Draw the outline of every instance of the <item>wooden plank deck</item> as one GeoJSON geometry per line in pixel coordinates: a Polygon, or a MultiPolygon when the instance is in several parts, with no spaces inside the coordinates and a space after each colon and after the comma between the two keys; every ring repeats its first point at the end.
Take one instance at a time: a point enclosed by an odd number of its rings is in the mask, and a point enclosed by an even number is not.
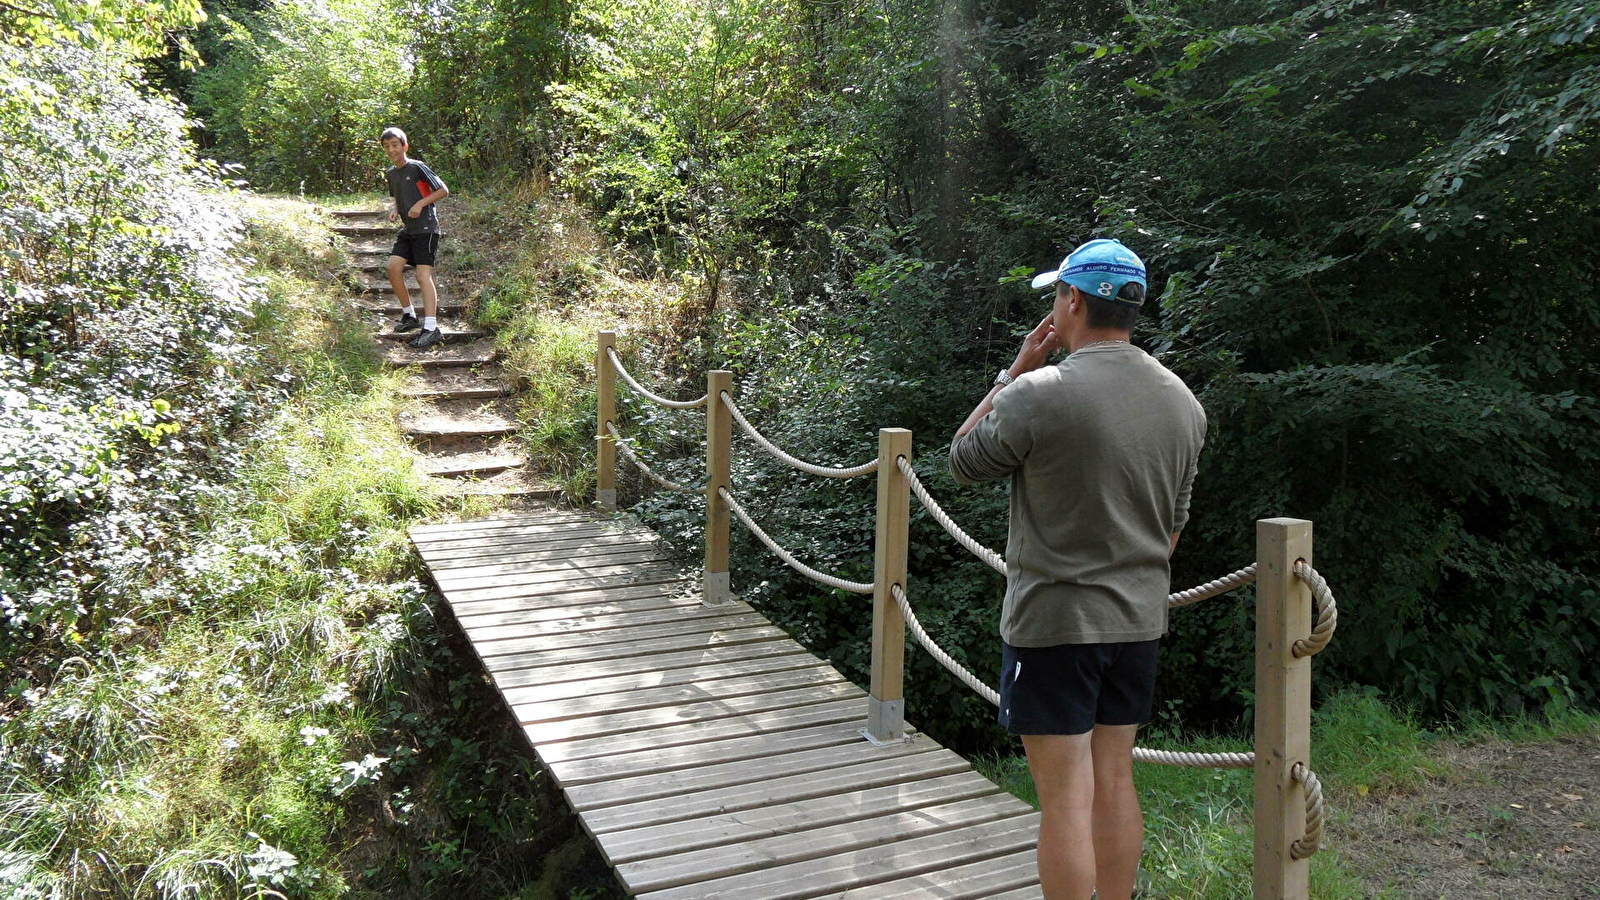
{"type": "Polygon", "coordinates": [[[679,571],[646,528],[584,512],[551,510],[411,529],[410,536],[499,693],[629,894],[649,900],[1040,900],[1033,853],[1038,814],[975,772],[967,762],[915,730],[905,743],[876,748],[859,736],[867,715],[866,694],[743,602],[715,609],[699,604],[697,574],[679,571]]]}

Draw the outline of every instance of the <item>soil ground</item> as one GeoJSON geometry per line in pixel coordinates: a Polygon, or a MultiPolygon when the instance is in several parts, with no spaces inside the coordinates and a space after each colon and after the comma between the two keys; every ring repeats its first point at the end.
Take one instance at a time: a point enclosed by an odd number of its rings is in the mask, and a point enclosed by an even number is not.
{"type": "Polygon", "coordinates": [[[1330,826],[1329,843],[1364,877],[1373,898],[1422,900],[1595,900],[1600,897],[1600,733],[1541,741],[1512,743],[1493,741],[1441,750],[1452,775],[1403,794],[1367,798],[1330,826]]]}

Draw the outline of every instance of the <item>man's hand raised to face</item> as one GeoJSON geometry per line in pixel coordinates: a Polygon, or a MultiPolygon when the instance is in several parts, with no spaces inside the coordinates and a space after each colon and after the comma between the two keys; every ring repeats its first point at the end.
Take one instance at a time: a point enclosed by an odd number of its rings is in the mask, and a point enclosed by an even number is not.
{"type": "Polygon", "coordinates": [[[1032,371],[1044,365],[1050,355],[1060,347],[1060,340],[1055,330],[1052,311],[1026,337],[1014,362],[1007,372],[1009,379],[997,379],[985,397],[957,431],[956,439],[966,435],[986,415],[993,409],[993,397],[1004,385],[1024,373],[1032,371]]]}
{"type": "Polygon", "coordinates": [[[1025,338],[1014,362],[1008,371],[1013,378],[1034,370],[1044,365],[1048,359],[1061,345],[1054,323],[1054,312],[1052,309],[1025,338]]]}

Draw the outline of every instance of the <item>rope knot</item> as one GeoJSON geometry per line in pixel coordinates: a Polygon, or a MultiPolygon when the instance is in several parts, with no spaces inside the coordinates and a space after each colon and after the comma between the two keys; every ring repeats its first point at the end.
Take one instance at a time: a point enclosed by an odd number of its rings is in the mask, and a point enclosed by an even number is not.
{"type": "Polygon", "coordinates": [[[1303,560],[1296,560],[1293,569],[1294,574],[1308,585],[1312,593],[1313,607],[1316,612],[1316,621],[1307,637],[1296,640],[1292,647],[1292,655],[1298,659],[1312,656],[1324,649],[1330,642],[1337,625],[1337,605],[1332,591],[1324,577],[1303,560]]]}

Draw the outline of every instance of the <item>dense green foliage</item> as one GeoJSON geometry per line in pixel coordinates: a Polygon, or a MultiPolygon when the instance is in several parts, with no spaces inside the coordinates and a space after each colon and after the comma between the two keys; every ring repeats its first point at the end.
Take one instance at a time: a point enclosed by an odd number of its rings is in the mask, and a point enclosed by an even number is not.
{"type": "Polygon", "coordinates": [[[513,174],[544,161],[554,148],[550,110],[544,95],[545,86],[564,77],[571,63],[573,0],[403,0],[396,7],[410,29],[407,51],[416,62],[394,118],[426,141],[427,158],[444,169],[513,174]]]}
{"type": "MultiPolygon", "coordinates": [[[[1413,15],[1377,4],[1321,4],[1274,16],[1271,6],[1213,5],[1187,25],[1142,18],[1077,63],[1048,73],[1023,96],[1018,127],[1036,147],[1064,143],[1107,114],[1102,103],[1083,109],[1071,94],[1120,95],[1121,139],[1083,146],[1073,165],[1040,172],[1012,196],[1053,196],[1098,176],[1100,221],[1151,247],[1168,279],[1153,347],[1197,387],[1214,423],[1199,508],[1204,549],[1225,548],[1241,522],[1271,510],[1316,519],[1323,566],[1343,588],[1347,623],[1323,676],[1385,685],[1432,708],[1513,709],[1548,697],[1541,678],[1581,670],[1600,616],[1592,519],[1597,502],[1597,271],[1585,250],[1595,241],[1600,69],[1591,36],[1600,17],[1588,4],[1538,6],[1430,5],[1413,15]]],[[[1204,643],[1192,642],[1197,683],[1223,674],[1206,671],[1204,643]]],[[[1583,678],[1577,687],[1591,703],[1600,685],[1583,678]]]]}
{"type": "Polygon", "coordinates": [[[203,447],[188,447],[195,437],[223,434],[255,413],[262,388],[242,379],[206,379],[204,373],[257,365],[257,353],[235,337],[261,296],[226,255],[241,233],[241,219],[211,196],[221,186],[200,167],[184,140],[181,110],[138,89],[133,71],[71,46],[38,51],[0,45],[0,118],[8,151],[0,160],[0,218],[4,218],[0,316],[0,374],[6,390],[0,396],[0,479],[6,504],[0,510],[0,603],[11,629],[69,643],[106,630],[151,605],[112,571],[143,565],[144,513],[177,512],[195,501],[182,486],[203,447]]]}
{"type": "Polygon", "coordinates": [[[373,186],[384,162],[375,140],[383,128],[395,124],[414,136],[411,153],[443,171],[508,171],[552,153],[550,108],[543,89],[566,70],[569,5],[565,0],[334,0],[308,4],[297,0],[204,0],[211,17],[194,41],[208,65],[193,75],[165,65],[163,82],[186,98],[206,125],[201,142],[220,159],[241,164],[246,180],[260,188],[318,193],[373,186]]]}
{"type": "Polygon", "coordinates": [[[272,3],[257,11],[243,5],[218,11],[204,46],[217,48],[212,63],[196,74],[190,87],[195,113],[205,122],[207,150],[219,159],[241,164],[244,178],[258,187],[319,193],[381,184],[377,135],[393,121],[403,77],[401,60],[410,30],[387,0],[335,0],[319,4],[272,3]]]}
{"type": "Polygon", "coordinates": [[[37,0],[33,2],[0,4],[0,35],[8,43],[41,47],[74,45],[108,49],[118,54],[128,52],[140,57],[154,56],[168,50],[169,38],[174,38],[175,62],[186,67],[194,63],[193,49],[182,30],[205,20],[202,0],[37,0]]]}
{"type": "MultiPolygon", "coordinates": [[[[1318,522],[1319,565],[1339,586],[1346,617],[1319,684],[1377,683],[1433,713],[1470,709],[1513,711],[1557,697],[1593,704],[1599,686],[1582,663],[1600,635],[1595,535],[1597,422],[1595,221],[1600,90],[1595,11],[1585,4],[1262,2],[1120,5],[911,1],[880,6],[586,3],[577,7],[569,76],[546,90],[562,117],[562,154],[541,159],[634,253],[633,271],[676,279],[686,325],[636,333],[643,367],[692,372],[724,363],[739,371],[747,405],[786,447],[850,463],[871,454],[874,426],[912,427],[933,489],[988,544],[1002,541],[1001,496],[957,489],[939,474],[943,443],[1038,310],[1014,282],[1088,236],[1119,235],[1141,251],[1157,276],[1142,341],[1195,387],[1214,423],[1196,497],[1196,518],[1175,566],[1178,582],[1202,581],[1249,559],[1254,518],[1288,513],[1318,522]]],[[[858,575],[870,570],[869,489],[814,483],[740,450],[746,495],[784,541],[832,568],[858,575]]],[[[1249,598],[1185,611],[1170,642],[1165,692],[1181,709],[1230,714],[1249,699],[1249,598]]],[[[913,573],[930,628],[984,670],[992,668],[996,581],[921,521],[913,573]]],[[[860,673],[864,611],[784,573],[753,543],[740,546],[737,579],[799,633],[860,673]]],[[[977,724],[988,713],[919,660],[918,719],[977,724]]],[[[661,496],[648,509],[692,547],[693,508],[661,496]]]]}

